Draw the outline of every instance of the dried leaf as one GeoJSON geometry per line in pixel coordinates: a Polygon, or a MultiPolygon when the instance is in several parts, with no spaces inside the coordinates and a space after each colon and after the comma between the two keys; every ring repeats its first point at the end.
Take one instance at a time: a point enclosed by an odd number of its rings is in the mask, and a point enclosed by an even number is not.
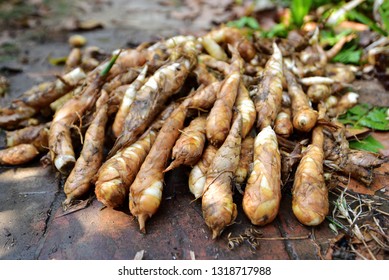
{"type": "Polygon", "coordinates": [[[142,260],[144,255],[145,250],[140,250],[142,251],[138,251],[134,257],[134,260],[142,260]]]}

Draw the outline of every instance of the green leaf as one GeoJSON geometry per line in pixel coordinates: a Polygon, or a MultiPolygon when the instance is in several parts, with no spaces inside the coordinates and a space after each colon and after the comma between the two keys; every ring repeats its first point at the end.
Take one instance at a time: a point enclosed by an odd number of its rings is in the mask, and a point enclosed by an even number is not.
{"type": "Polygon", "coordinates": [[[117,53],[113,55],[106,67],[100,72],[100,76],[102,77],[107,76],[110,70],[115,63],[120,54],[121,54],[122,50],[121,48],[117,53]]]}
{"type": "Polygon", "coordinates": [[[344,124],[348,124],[352,126],[357,128],[362,126],[377,130],[385,131],[389,131],[389,121],[387,118],[387,112],[388,108],[384,107],[374,107],[370,105],[366,104],[359,104],[349,109],[349,110],[344,114],[339,117],[339,121],[344,124]]]}
{"type": "Polygon", "coordinates": [[[367,104],[359,104],[349,109],[348,112],[355,115],[362,116],[368,113],[370,109],[370,106],[367,104]]]}
{"type": "Polygon", "coordinates": [[[351,47],[344,47],[332,60],[332,62],[337,62],[345,64],[354,64],[358,65],[360,61],[363,51],[362,49],[358,49],[358,45],[351,45],[351,47]]]}
{"type": "Polygon", "coordinates": [[[59,57],[57,58],[49,58],[49,63],[52,65],[58,66],[59,65],[64,65],[66,63],[67,57],[59,57]]]}
{"type": "Polygon", "coordinates": [[[373,137],[373,136],[370,135],[364,139],[359,141],[355,140],[349,142],[349,147],[353,149],[364,150],[376,153],[378,153],[380,149],[383,149],[384,147],[380,142],[373,137]]]}
{"type": "Polygon", "coordinates": [[[388,34],[389,32],[389,1],[384,1],[379,8],[379,12],[382,20],[383,26],[388,34]]]}
{"type": "Polygon", "coordinates": [[[356,11],[357,10],[352,10],[348,12],[347,15],[351,20],[355,20],[360,22],[369,26],[370,29],[377,32],[384,36],[388,36],[388,32],[387,32],[381,28],[372,20],[368,17],[361,13],[356,11]]]}
{"type": "Polygon", "coordinates": [[[255,18],[251,17],[248,17],[247,20],[247,26],[252,29],[256,30],[260,28],[258,27],[260,27],[258,22],[255,18]]]}
{"type": "Polygon", "coordinates": [[[375,108],[368,113],[367,118],[373,121],[378,122],[386,123],[385,121],[387,116],[385,108],[375,108]]]}
{"type": "Polygon", "coordinates": [[[304,18],[309,12],[312,4],[312,0],[292,0],[291,7],[290,6],[291,9],[292,19],[295,24],[299,27],[302,25],[304,18]]]}
{"type": "Polygon", "coordinates": [[[320,41],[321,45],[327,45],[332,46],[336,44],[340,39],[352,33],[353,32],[350,28],[350,30],[345,30],[337,34],[334,31],[330,30],[325,30],[325,29],[320,31],[320,41]]]}
{"type": "Polygon", "coordinates": [[[254,30],[258,30],[260,26],[256,19],[252,17],[250,17],[244,16],[237,20],[228,22],[227,25],[227,26],[231,27],[235,27],[240,29],[246,27],[254,30]]]}
{"type": "Polygon", "coordinates": [[[270,30],[264,31],[261,34],[262,37],[266,38],[270,38],[279,37],[286,38],[288,34],[288,29],[284,24],[280,23],[279,24],[275,24],[270,30]]]}

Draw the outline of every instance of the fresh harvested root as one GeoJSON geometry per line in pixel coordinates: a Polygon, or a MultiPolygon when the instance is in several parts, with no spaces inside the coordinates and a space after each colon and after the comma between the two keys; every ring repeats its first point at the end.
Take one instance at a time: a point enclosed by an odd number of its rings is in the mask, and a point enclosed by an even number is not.
{"type": "Polygon", "coordinates": [[[230,74],[230,65],[229,63],[225,61],[219,60],[209,55],[204,54],[200,54],[197,59],[201,62],[200,63],[204,64],[208,67],[226,75],[230,74]]]}
{"type": "Polygon", "coordinates": [[[278,114],[274,123],[274,130],[276,134],[282,136],[282,137],[287,138],[293,133],[293,126],[292,119],[291,115],[292,115],[291,109],[286,107],[282,107],[280,112],[278,114]]]}
{"type": "Polygon", "coordinates": [[[273,129],[269,125],[259,132],[255,139],[254,146],[254,160],[253,169],[247,181],[242,203],[243,209],[245,213],[253,225],[265,225],[273,221],[278,214],[281,197],[281,159],[278,144],[277,137],[273,129]]]}
{"type": "Polygon", "coordinates": [[[129,194],[129,187],[133,182],[143,162],[151,148],[156,136],[156,131],[151,130],[133,144],[120,150],[112,157],[105,162],[100,168],[97,175],[97,179],[95,185],[95,193],[98,200],[106,206],[114,208],[119,208],[123,206],[129,194]]]}
{"type": "Polygon", "coordinates": [[[212,230],[212,238],[215,239],[221,234],[225,227],[233,223],[237,215],[237,209],[236,205],[233,201],[232,192],[232,179],[235,173],[239,163],[241,147],[241,136],[242,118],[239,112],[234,121],[230,131],[226,139],[215,155],[211,164],[208,169],[206,177],[206,181],[202,198],[202,208],[203,216],[207,225],[212,230]]]}
{"type": "MultiPolygon", "coordinates": [[[[186,36],[182,35],[177,35],[179,36],[174,36],[164,41],[163,43],[167,48],[172,49],[173,49],[179,46],[188,42],[192,42],[196,40],[196,38],[195,37],[190,35],[186,36]]],[[[152,49],[151,47],[150,49],[152,49]]]]}
{"type": "Polygon", "coordinates": [[[355,75],[353,70],[352,67],[341,64],[330,64],[326,66],[326,75],[337,83],[350,84],[355,80],[355,75]]]}
{"type": "Polygon", "coordinates": [[[332,78],[317,76],[311,76],[313,77],[308,77],[302,78],[300,79],[300,83],[306,86],[310,86],[316,84],[322,84],[331,85],[335,83],[335,82],[332,78]]]}
{"type": "Polygon", "coordinates": [[[80,48],[78,47],[76,47],[71,50],[66,59],[65,65],[65,69],[66,71],[70,71],[75,68],[79,66],[80,66],[82,59],[82,52],[80,48]]]}
{"type": "Polygon", "coordinates": [[[102,90],[101,96],[99,98],[96,103],[96,114],[92,122],[86,132],[84,141],[82,151],[64,185],[64,191],[66,195],[66,200],[62,203],[65,208],[71,204],[76,199],[82,198],[84,196],[90,191],[93,178],[101,166],[103,158],[103,152],[105,136],[105,129],[108,118],[108,95],[106,91],[102,90]]]}
{"type": "Polygon", "coordinates": [[[37,110],[33,108],[21,104],[20,106],[18,105],[15,109],[13,108],[8,108],[0,109],[0,127],[7,129],[14,129],[18,127],[23,127],[27,126],[21,123],[24,122],[33,116],[37,113],[37,110]]]}
{"type": "Polygon", "coordinates": [[[151,147],[154,142],[157,133],[161,128],[164,122],[179,105],[178,103],[172,102],[165,108],[154,122],[150,129],[146,131],[140,139],[133,144],[118,151],[113,157],[109,159],[101,166],[95,179],[96,183],[95,193],[98,200],[108,207],[118,208],[122,206],[126,198],[128,198],[129,188],[133,181],[151,147]]]}
{"type": "Polygon", "coordinates": [[[54,113],[58,111],[65,103],[71,99],[76,95],[80,93],[78,90],[81,90],[82,88],[83,87],[78,87],[74,90],[69,92],[63,96],[59,98],[50,104],[50,108],[54,113]],[[76,94],[76,90],[77,92],[76,94]]]}
{"type": "Polygon", "coordinates": [[[328,61],[335,57],[341,50],[346,43],[349,42],[355,38],[356,38],[356,35],[354,34],[349,34],[351,35],[344,36],[330,49],[326,51],[326,56],[328,60],[328,61]]]}
{"type": "Polygon", "coordinates": [[[178,102],[173,102],[168,105],[158,116],[151,126],[150,129],[157,131],[159,131],[162,127],[164,123],[170,116],[180,105],[181,103],[177,101],[178,102]]]}
{"type": "Polygon", "coordinates": [[[217,98],[217,95],[221,88],[223,84],[223,82],[221,81],[217,81],[203,88],[198,89],[194,95],[190,98],[185,100],[187,107],[193,109],[198,109],[207,110],[211,108],[214,104],[217,98]]]}
{"type": "Polygon", "coordinates": [[[227,78],[222,85],[216,101],[209,114],[207,118],[206,127],[206,134],[207,138],[213,145],[220,146],[226,138],[229,132],[231,125],[231,121],[233,113],[232,108],[235,102],[240,82],[240,73],[234,73],[227,78]]]}
{"type": "Polygon", "coordinates": [[[129,207],[131,212],[138,220],[141,232],[146,233],[146,221],[156,213],[161,203],[164,179],[164,175],[163,171],[166,167],[171,151],[179,135],[180,131],[183,127],[186,115],[188,109],[182,103],[170,116],[163,125],[149,153],[145,159],[134,181],[130,187],[129,207]]]}
{"type": "Polygon", "coordinates": [[[203,153],[200,159],[197,163],[192,169],[189,175],[188,185],[191,192],[195,197],[197,199],[201,197],[203,193],[206,180],[206,174],[209,167],[212,162],[215,155],[218,149],[214,145],[208,144],[205,148],[203,153]]]}
{"type": "Polygon", "coordinates": [[[49,140],[49,146],[52,160],[58,171],[65,174],[69,172],[73,167],[75,163],[75,157],[72,144],[70,128],[77,119],[81,117],[86,110],[93,106],[99,89],[98,85],[95,85],[93,91],[92,89],[70,100],[61,107],[54,116],[50,129],[49,140]]]}
{"type": "Polygon", "coordinates": [[[167,99],[179,91],[183,85],[188,75],[195,63],[195,51],[192,52],[188,53],[186,57],[182,57],[176,61],[166,65],[156,71],[139,90],[134,100],[131,105],[130,109],[125,121],[122,134],[117,139],[108,156],[110,157],[113,155],[124,146],[133,144],[139,136],[143,133],[153,120],[161,111],[167,99]]]}
{"type": "Polygon", "coordinates": [[[80,67],[86,71],[89,72],[93,70],[101,65],[100,60],[105,58],[108,55],[103,50],[96,46],[87,46],[83,51],[81,58],[81,60],[80,67]]]}
{"type": "Polygon", "coordinates": [[[226,77],[217,96],[215,103],[208,115],[206,125],[206,134],[207,138],[212,144],[216,146],[220,146],[226,138],[228,134],[230,129],[233,112],[232,108],[233,108],[238,93],[241,77],[240,70],[243,62],[238,52],[231,47],[230,50],[232,51],[233,55],[231,66],[231,74],[226,77]]]}
{"type": "Polygon", "coordinates": [[[108,100],[109,106],[109,111],[108,109],[109,115],[115,116],[117,113],[124,97],[125,93],[129,88],[132,85],[130,84],[125,84],[116,88],[112,91],[109,94],[109,102],[108,100]]]}
{"type": "Polygon", "coordinates": [[[323,84],[314,84],[308,87],[307,94],[309,98],[312,102],[317,103],[321,102],[327,99],[331,94],[331,88],[329,85],[323,84]]]}
{"type": "Polygon", "coordinates": [[[359,96],[360,95],[354,92],[349,92],[345,94],[344,94],[337,103],[336,105],[329,109],[328,110],[328,116],[331,117],[336,117],[342,114],[343,114],[350,108],[357,104],[359,96]]]}
{"type": "Polygon", "coordinates": [[[204,37],[210,38],[217,43],[221,43],[223,42],[231,45],[235,47],[238,51],[243,59],[248,62],[252,60],[255,56],[256,52],[254,45],[243,35],[239,29],[225,26],[213,30],[208,33],[204,37]]]}
{"type": "MultiPolygon", "coordinates": [[[[146,51],[141,51],[129,49],[124,51],[120,50],[113,51],[113,57],[117,57],[117,59],[112,67],[107,74],[106,80],[110,81],[113,77],[117,77],[120,74],[128,72],[128,70],[134,67],[142,66],[146,63],[149,53],[146,51]]],[[[110,62],[106,62],[99,65],[95,70],[99,72],[107,68],[110,62]]]]}
{"type": "Polygon", "coordinates": [[[110,94],[117,89],[122,86],[131,84],[138,76],[139,75],[139,71],[138,70],[134,68],[130,68],[129,70],[114,77],[110,80],[105,83],[102,88],[110,94]]]}
{"type": "Polygon", "coordinates": [[[39,152],[35,146],[31,144],[18,144],[20,145],[12,146],[12,147],[1,150],[0,151],[0,165],[17,165],[24,164],[31,161],[32,160],[39,154],[39,152]]]}
{"type": "Polygon", "coordinates": [[[238,167],[235,173],[235,182],[239,185],[243,185],[246,181],[247,178],[250,173],[250,166],[251,166],[253,162],[254,146],[254,137],[253,137],[249,135],[243,139],[241,149],[240,159],[238,167]]]}
{"type": "Polygon", "coordinates": [[[328,111],[329,113],[329,111],[333,111],[334,109],[332,108],[336,107],[336,106],[338,102],[338,98],[335,96],[332,95],[330,96],[324,100],[324,104],[328,111]]]}
{"type": "Polygon", "coordinates": [[[323,127],[320,125],[313,129],[312,136],[312,142],[305,151],[295,173],[292,195],[293,196],[292,205],[293,212],[297,219],[303,224],[309,226],[315,226],[320,224],[325,218],[329,211],[328,190],[326,186],[323,171],[323,162],[324,158],[323,145],[324,140],[323,127]]]}
{"type": "Polygon", "coordinates": [[[278,47],[276,43],[273,43],[273,54],[267,62],[264,71],[263,77],[259,85],[259,87],[254,98],[255,107],[257,112],[257,127],[261,130],[269,125],[273,125],[276,118],[278,114],[281,109],[282,101],[282,92],[283,88],[282,84],[283,76],[283,59],[282,54],[278,47]]]}
{"type": "Polygon", "coordinates": [[[52,102],[65,94],[77,86],[78,83],[86,77],[85,73],[80,68],[76,68],[62,77],[53,82],[45,82],[33,87],[24,93],[20,98],[13,100],[12,104],[10,108],[0,109],[0,127],[7,129],[13,129],[22,126],[22,122],[34,116],[39,110],[47,107],[52,102]]]}
{"type": "Polygon", "coordinates": [[[145,81],[147,72],[147,64],[142,70],[139,75],[134,82],[132,82],[125,92],[121,103],[115,118],[112,128],[113,131],[115,136],[118,137],[122,132],[125,120],[130,110],[130,107],[134,99],[137,92],[143,85],[145,81]]]}
{"type": "Polygon", "coordinates": [[[75,88],[82,80],[86,78],[86,75],[82,69],[78,67],[64,75],[63,77],[59,77],[56,81],[43,83],[39,85],[33,87],[22,95],[19,99],[14,100],[14,103],[18,104],[21,102],[26,106],[31,107],[35,109],[39,109],[43,108],[47,106],[51,103],[75,88]]]}
{"type": "Polygon", "coordinates": [[[238,91],[237,97],[235,103],[237,110],[241,113],[242,117],[242,139],[246,138],[246,137],[251,130],[255,122],[256,116],[256,112],[254,103],[250,97],[249,93],[247,89],[242,80],[241,80],[238,91]]]}
{"type": "Polygon", "coordinates": [[[218,60],[225,61],[227,61],[228,58],[226,53],[222,47],[214,40],[209,36],[205,36],[201,38],[200,41],[206,51],[214,58],[218,60]]]}
{"type": "Polygon", "coordinates": [[[288,87],[288,91],[292,101],[293,127],[299,131],[308,132],[315,126],[318,116],[318,112],[312,109],[309,103],[308,97],[303,91],[301,87],[298,83],[294,75],[288,70],[284,68],[284,73],[287,81],[288,87]]]}
{"type": "Polygon", "coordinates": [[[205,132],[206,118],[205,116],[199,116],[190,122],[189,126],[184,129],[175,144],[172,151],[172,159],[174,159],[168,167],[163,171],[165,172],[169,171],[181,165],[192,166],[197,163],[201,156],[203,152],[204,147],[206,140],[205,132]]]}
{"type": "Polygon", "coordinates": [[[35,126],[31,126],[23,128],[18,130],[10,131],[6,131],[6,146],[9,147],[15,146],[21,144],[32,144],[39,150],[43,149],[47,149],[48,133],[49,128],[51,123],[49,121],[48,123],[42,124],[35,126]]]}
{"type": "Polygon", "coordinates": [[[218,81],[218,78],[217,80],[216,76],[209,72],[205,64],[201,62],[198,62],[193,72],[196,76],[196,77],[198,84],[202,85],[207,86],[213,83],[218,81]]]}
{"type": "Polygon", "coordinates": [[[322,46],[320,45],[319,40],[320,31],[318,27],[316,27],[309,41],[310,46],[308,46],[303,50],[300,52],[300,56],[299,56],[301,61],[309,72],[321,72],[327,63],[327,56],[322,46]]]}
{"type": "Polygon", "coordinates": [[[70,128],[77,119],[81,118],[85,111],[91,108],[95,103],[97,96],[105,81],[108,73],[118,56],[119,54],[112,58],[110,62],[102,72],[98,73],[92,83],[84,89],[82,93],[65,103],[55,114],[50,127],[49,140],[49,146],[51,159],[57,170],[64,174],[68,174],[69,171],[72,170],[76,161],[72,144],[70,128]]]}

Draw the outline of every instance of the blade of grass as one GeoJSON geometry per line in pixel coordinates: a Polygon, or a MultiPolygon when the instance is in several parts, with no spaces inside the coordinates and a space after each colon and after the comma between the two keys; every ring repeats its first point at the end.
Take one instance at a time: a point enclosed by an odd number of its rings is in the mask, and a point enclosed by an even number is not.
{"type": "Polygon", "coordinates": [[[304,18],[309,12],[312,4],[312,0],[292,0],[291,7],[291,11],[293,23],[298,27],[299,27],[303,24],[304,18]]]}
{"type": "Polygon", "coordinates": [[[352,10],[347,13],[347,14],[350,19],[358,21],[368,26],[369,26],[370,29],[384,36],[388,36],[388,32],[379,27],[375,22],[368,17],[361,13],[355,10],[352,10]]]}

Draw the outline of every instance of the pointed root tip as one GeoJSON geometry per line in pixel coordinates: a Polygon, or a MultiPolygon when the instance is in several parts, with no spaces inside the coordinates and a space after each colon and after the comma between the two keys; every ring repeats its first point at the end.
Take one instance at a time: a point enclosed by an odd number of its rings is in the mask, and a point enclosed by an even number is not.
{"type": "Polygon", "coordinates": [[[214,240],[218,238],[220,236],[221,232],[219,229],[212,229],[212,239],[214,240]]]}
{"type": "Polygon", "coordinates": [[[73,168],[75,164],[75,157],[71,155],[61,155],[63,156],[58,156],[54,161],[55,166],[59,172],[60,172],[63,174],[68,174],[73,168]]]}
{"type": "Polygon", "coordinates": [[[177,167],[174,161],[164,170],[163,169],[163,173],[165,173],[171,170],[172,170],[177,167]]]}
{"type": "Polygon", "coordinates": [[[148,218],[148,215],[144,214],[142,214],[137,216],[140,229],[140,231],[144,234],[146,234],[146,229],[145,225],[148,218]]]}

